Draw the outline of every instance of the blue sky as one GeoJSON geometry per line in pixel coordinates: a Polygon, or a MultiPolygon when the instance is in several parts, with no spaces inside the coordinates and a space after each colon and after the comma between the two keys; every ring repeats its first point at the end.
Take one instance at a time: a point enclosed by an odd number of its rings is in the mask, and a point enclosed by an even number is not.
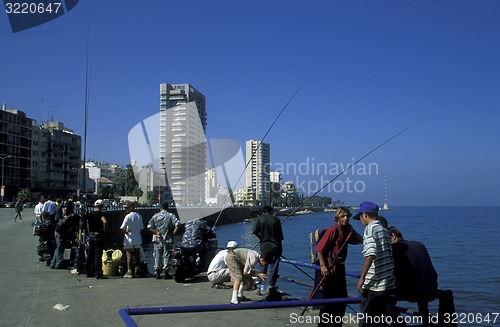
{"type": "Polygon", "coordinates": [[[288,167],[283,177],[303,186],[305,193],[317,190],[311,180],[321,185],[335,177],[331,168],[351,163],[411,124],[430,117],[376,151],[361,163],[378,169],[341,176],[323,194],[356,205],[365,200],[384,202],[384,179],[386,175],[390,205],[500,205],[500,154],[498,149],[500,118],[500,2],[491,0],[471,1],[377,1],[284,0],[278,1],[142,1],[80,1],[72,11],[48,23],[22,32],[12,33],[5,12],[0,13],[0,101],[41,121],[54,117],[82,136],[84,131],[85,65],[89,34],[90,86],[90,103],[87,158],[124,164],[129,160],[127,134],[133,126],[159,111],[159,83],[190,83],[207,97],[208,139],[234,139],[242,144],[249,139],[261,139],[282,108],[303,82],[307,81],[264,140],[271,144],[271,161],[275,166],[288,167]],[[312,162],[329,166],[328,172],[312,173],[312,162]],[[301,165],[303,173],[293,174],[291,167],[301,165]],[[348,179],[359,188],[349,193],[348,179]]]}

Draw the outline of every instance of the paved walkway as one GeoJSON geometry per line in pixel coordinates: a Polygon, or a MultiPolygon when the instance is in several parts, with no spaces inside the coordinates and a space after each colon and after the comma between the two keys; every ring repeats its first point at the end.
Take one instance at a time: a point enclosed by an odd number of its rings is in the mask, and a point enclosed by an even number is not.
{"type": "MultiPolygon", "coordinates": [[[[120,277],[112,277],[107,280],[98,280],[70,274],[69,270],[52,270],[43,263],[37,263],[36,247],[39,238],[32,236],[32,209],[23,210],[24,223],[13,222],[13,209],[0,208],[0,259],[2,263],[0,269],[1,285],[0,326],[52,326],[70,326],[74,327],[85,326],[124,326],[124,322],[117,312],[121,309],[128,307],[156,307],[180,305],[223,304],[230,302],[231,290],[212,289],[210,284],[203,275],[194,280],[179,284],[171,280],[157,280],[153,278],[124,279],[120,277]],[[68,310],[61,311],[53,308],[56,304],[69,305],[68,310]]],[[[256,326],[264,323],[269,326],[288,326],[297,325],[290,320],[290,315],[300,313],[302,308],[284,308],[259,310],[139,316],[133,316],[134,321],[140,326],[231,326],[256,326]]],[[[245,292],[246,296],[256,300],[261,300],[254,292],[245,292]]],[[[317,324],[305,324],[312,327],[317,324]]]]}

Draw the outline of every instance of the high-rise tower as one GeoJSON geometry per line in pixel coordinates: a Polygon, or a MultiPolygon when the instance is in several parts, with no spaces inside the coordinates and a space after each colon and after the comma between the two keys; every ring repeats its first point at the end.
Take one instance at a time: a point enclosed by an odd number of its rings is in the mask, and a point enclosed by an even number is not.
{"type": "Polygon", "coordinates": [[[246,169],[246,184],[247,190],[252,190],[251,193],[255,194],[255,198],[261,205],[270,204],[270,144],[254,140],[250,140],[246,142],[246,154],[248,165],[246,169]]]}
{"type": "Polygon", "coordinates": [[[159,166],[166,178],[166,187],[163,193],[169,199],[173,199],[177,205],[204,204],[205,177],[206,163],[206,116],[205,96],[189,84],[160,84],[160,151],[159,166]]]}

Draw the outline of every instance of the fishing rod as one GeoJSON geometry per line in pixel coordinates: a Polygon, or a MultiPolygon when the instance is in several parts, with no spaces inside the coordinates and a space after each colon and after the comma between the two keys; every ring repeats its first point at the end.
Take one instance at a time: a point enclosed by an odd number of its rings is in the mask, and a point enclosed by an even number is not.
{"type": "MultiPolygon", "coordinates": [[[[296,212],[301,208],[305,206],[312,198],[320,192],[326,187],[334,181],[351,168],[358,163],[383,146],[399,136],[400,135],[431,117],[430,116],[416,122],[397,133],[391,137],[384,141],[368,152],[356,161],[352,163],[346,168],[325,184],[305,201],[300,205],[298,206],[281,221],[282,225],[287,220],[296,212]]],[[[302,269],[298,269],[310,278],[312,277],[303,271],[302,269]]],[[[252,247],[253,250],[261,242],[259,242],[252,247]]],[[[282,256],[285,260],[287,259],[283,256],[282,256]]]]}
{"type": "Polygon", "coordinates": [[[432,116],[429,116],[418,121],[412,124],[394,135],[381,143],[354,162],[350,164],[333,178],[327,182],[319,189],[312,195],[305,200],[302,204],[298,206],[281,221],[283,223],[291,216],[301,208],[307,205],[310,200],[319,193],[330,184],[333,182],[351,168],[364,159],[383,146],[415,126],[430,118],[432,116]]]}
{"type": "MultiPolygon", "coordinates": [[[[332,270],[341,252],[347,243],[350,238],[352,234],[352,230],[348,235],[340,248],[334,258],[333,258],[331,263],[328,268],[328,274],[332,270]]],[[[312,289],[308,299],[309,300],[313,299],[316,294],[325,281],[327,275],[323,275],[320,281],[317,286],[313,289],[312,289]]],[[[308,306],[305,306],[302,311],[300,315],[302,317],[307,310],[308,306]]]]}
{"type": "Polygon", "coordinates": [[[80,217],[78,236],[77,270],[80,274],[84,269],[85,255],[85,241],[86,237],[85,232],[85,228],[83,224],[84,216],[87,212],[86,180],[86,170],[85,166],[86,162],[87,137],[88,123],[88,118],[90,90],[89,58],[89,32],[87,32],[87,45],[86,62],[85,85],[84,117],[84,129],[83,152],[83,168],[82,166],[83,177],[81,178],[82,182],[83,194],[83,204],[78,210],[80,217]]]}
{"type": "MultiPolygon", "coordinates": [[[[263,137],[256,147],[254,151],[252,151],[252,155],[247,162],[235,185],[238,185],[242,177],[245,173],[248,166],[252,161],[261,145],[264,141],[269,133],[285,110],[298,93],[311,77],[309,75],[296,90],[289,99],[274,120],[270,126],[265,133],[263,137]]],[[[212,229],[214,229],[224,210],[229,200],[228,199],[219,213],[213,225],[212,229]]]]}

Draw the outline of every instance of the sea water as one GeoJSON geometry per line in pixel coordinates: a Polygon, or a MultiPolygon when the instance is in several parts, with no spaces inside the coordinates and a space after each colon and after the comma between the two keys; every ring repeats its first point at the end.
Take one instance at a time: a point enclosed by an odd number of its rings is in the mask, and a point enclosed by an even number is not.
{"type": "MultiPolygon", "coordinates": [[[[453,291],[456,311],[463,316],[473,314],[500,313],[500,262],[499,257],[500,207],[394,207],[389,211],[381,211],[380,214],[387,218],[389,225],[397,227],[407,240],[416,240],[425,244],[438,274],[439,289],[453,291]]],[[[333,213],[318,213],[318,214],[291,216],[283,222],[284,242],[283,258],[310,263],[309,246],[309,233],[315,229],[323,226],[327,227],[333,223],[333,213]]],[[[218,245],[223,246],[230,240],[235,240],[243,247],[259,249],[257,245],[258,239],[252,234],[253,222],[241,223],[217,227],[218,245]]],[[[362,245],[349,245],[349,251],[346,262],[347,272],[360,273],[363,264],[362,245]]],[[[308,298],[311,288],[280,280],[279,289],[300,298],[308,298]]],[[[308,276],[291,265],[282,263],[280,267],[280,275],[289,276],[312,283],[308,276]]],[[[357,279],[347,277],[349,295],[359,296],[356,290],[357,279]]],[[[363,227],[359,221],[351,220],[350,224],[363,236],[363,227]]],[[[416,312],[416,304],[403,302],[399,305],[416,312]]],[[[492,326],[492,321],[488,323],[466,323],[460,325],[475,326],[492,326]]],[[[433,301],[430,306],[431,311],[437,312],[438,301],[433,301]]],[[[351,312],[357,312],[360,307],[356,304],[348,307],[351,312]]],[[[312,269],[302,268],[309,276],[314,276],[312,269]]],[[[500,325],[500,316],[498,316],[495,325],[500,325]]],[[[279,217],[283,220],[287,217],[279,217]]]]}

